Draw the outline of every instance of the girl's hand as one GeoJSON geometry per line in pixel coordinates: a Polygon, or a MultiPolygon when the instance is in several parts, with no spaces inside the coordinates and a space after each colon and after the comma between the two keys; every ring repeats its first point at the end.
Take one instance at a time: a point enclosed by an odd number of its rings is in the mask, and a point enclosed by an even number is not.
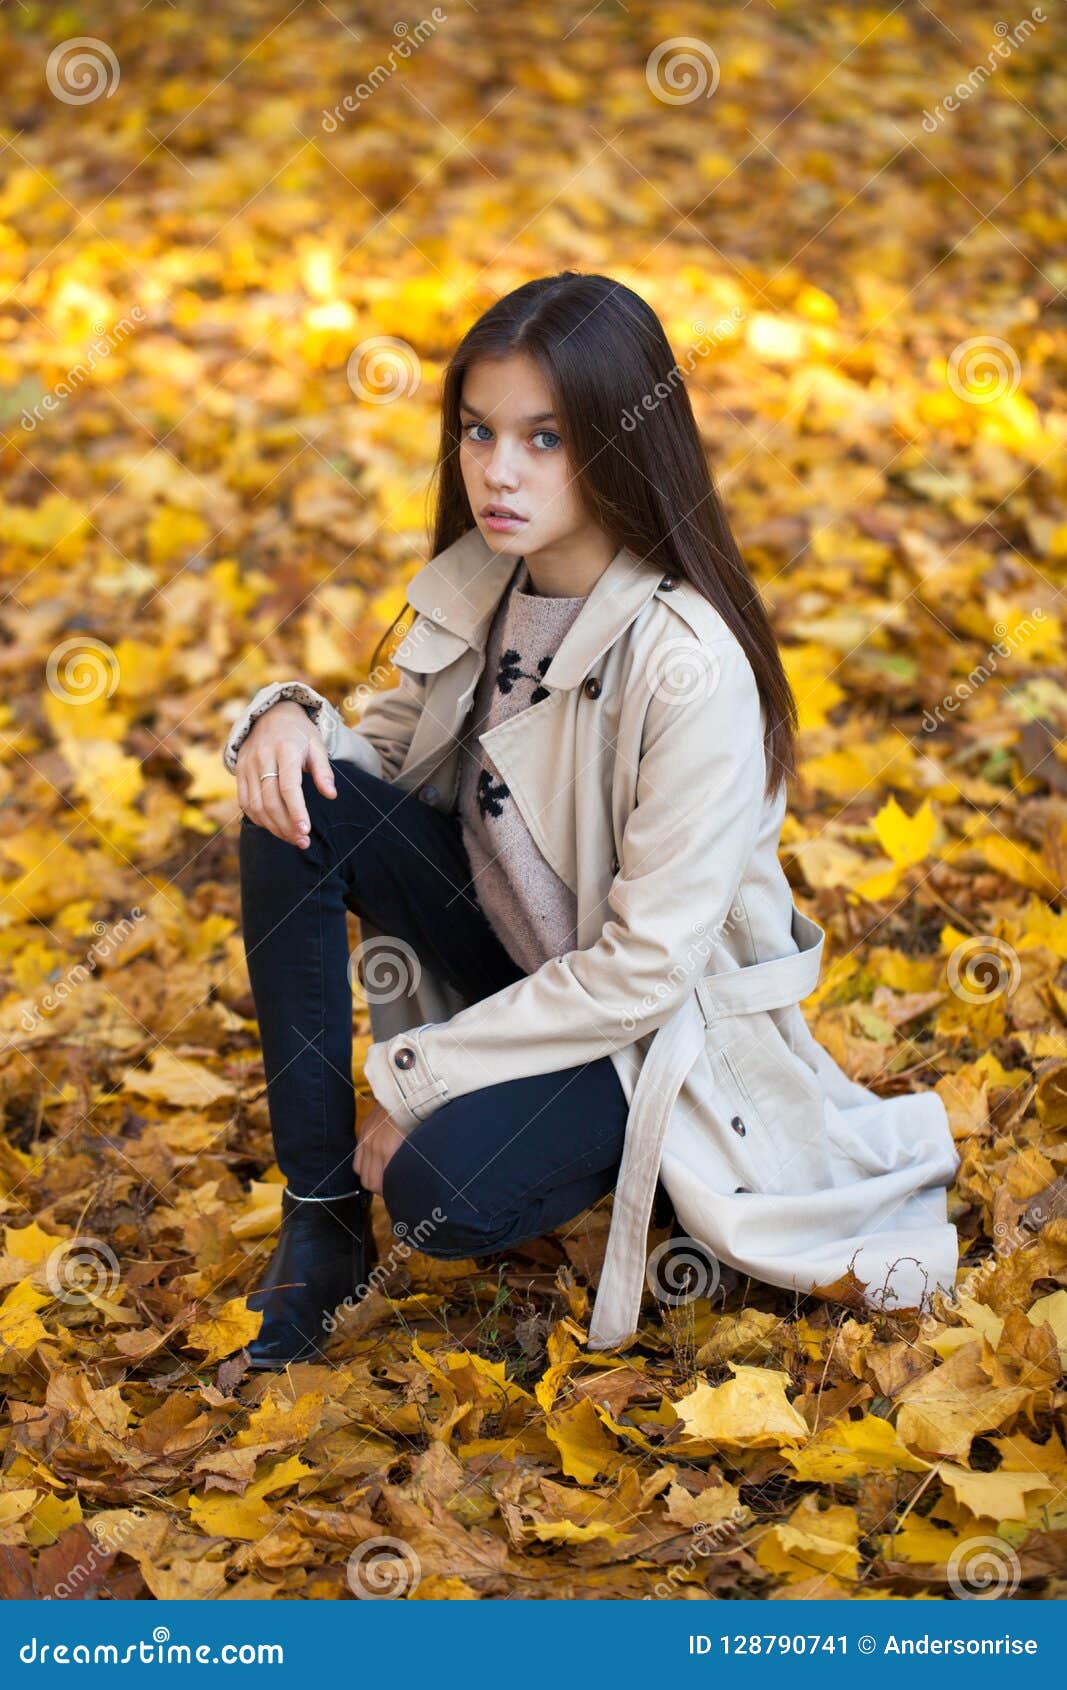
{"type": "Polygon", "coordinates": [[[302,771],[309,768],[318,791],[331,798],[337,794],[328,754],[321,734],[301,705],[291,699],[277,702],[257,720],[237,754],[236,775],[239,806],[248,818],[288,842],[306,848],[309,841],[310,824],[302,788],[302,771]],[[260,779],[274,769],[278,778],[260,779]]]}
{"type": "Polygon", "coordinates": [[[362,1125],[353,1164],[362,1185],[376,1194],[382,1194],[382,1178],[386,1166],[406,1136],[396,1125],[383,1107],[375,1103],[362,1125]]]}

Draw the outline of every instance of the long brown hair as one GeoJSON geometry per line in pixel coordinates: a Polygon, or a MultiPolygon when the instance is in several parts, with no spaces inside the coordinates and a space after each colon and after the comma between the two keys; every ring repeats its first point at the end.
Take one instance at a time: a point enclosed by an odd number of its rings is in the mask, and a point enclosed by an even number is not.
{"type": "MultiPolygon", "coordinates": [[[[736,636],[750,662],[765,711],[766,794],[769,798],[795,771],[796,705],[760,593],[735,541],[704,455],[686,388],[657,314],[637,293],[607,276],[568,271],[524,283],[493,304],[469,329],[450,360],[443,381],[441,440],[433,479],[435,508],[431,557],[446,548],[476,524],[460,471],[460,402],[464,373],[479,360],[526,352],[536,360],[550,388],[577,490],[591,518],[614,543],[664,572],[685,578],[712,603],[736,636]]],[[[406,613],[404,608],[379,642],[372,665],[406,613]]]]}

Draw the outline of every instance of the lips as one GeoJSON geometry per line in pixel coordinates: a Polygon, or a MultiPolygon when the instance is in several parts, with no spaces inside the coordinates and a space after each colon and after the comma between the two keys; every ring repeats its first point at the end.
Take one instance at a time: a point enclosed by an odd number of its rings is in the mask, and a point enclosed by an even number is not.
{"type": "Polygon", "coordinates": [[[480,512],[485,517],[495,516],[508,518],[514,520],[526,520],[509,507],[498,505],[488,505],[480,512]]]}

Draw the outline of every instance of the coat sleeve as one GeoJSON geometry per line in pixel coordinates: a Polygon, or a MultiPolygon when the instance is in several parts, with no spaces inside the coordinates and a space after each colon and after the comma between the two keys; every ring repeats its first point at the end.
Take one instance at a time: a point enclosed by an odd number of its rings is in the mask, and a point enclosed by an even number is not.
{"type": "Polygon", "coordinates": [[[400,669],[399,685],[387,691],[373,693],[356,728],[348,725],[333,704],[313,688],[298,680],[271,683],[258,690],[232,729],[223,750],[224,765],[234,774],[239,750],[256,720],[284,698],[299,702],[319,729],[330,759],[353,762],[382,779],[393,780],[404,762],[423,704],[425,681],[423,675],[400,669]]]}
{"type": "Polygon", "coordinates": [[[592,946],[549,959],[533,972],[442,1022],[428,1023],[369,1045],[364,1072],[374,1095],[402,1130],[408,1131],[446,1101],[494,1083],[585,1064],[643,1037],[668,1020],[705,970],[711,941],[728,919],[745,866],[757,839],[764,803],[765,762],[761,702],[753,671],[740,644],[730,636],[722,642],[701,641],[689,689],[652,688],[646,706],[634,805],[620,840],[618,871],[607,892],[604,928],[592,946]]]}

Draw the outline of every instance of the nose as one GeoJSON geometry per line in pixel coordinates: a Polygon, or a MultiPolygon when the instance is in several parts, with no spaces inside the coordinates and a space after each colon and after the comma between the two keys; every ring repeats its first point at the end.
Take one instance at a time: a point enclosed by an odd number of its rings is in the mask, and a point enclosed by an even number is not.
{"type": "Polygon", "coordinates": [[[486,483],[495,491],[512,490],[518,485],[517,466],[517,458],[512,448],[503,440],[498,441],[485,470],[486,483]]]}

